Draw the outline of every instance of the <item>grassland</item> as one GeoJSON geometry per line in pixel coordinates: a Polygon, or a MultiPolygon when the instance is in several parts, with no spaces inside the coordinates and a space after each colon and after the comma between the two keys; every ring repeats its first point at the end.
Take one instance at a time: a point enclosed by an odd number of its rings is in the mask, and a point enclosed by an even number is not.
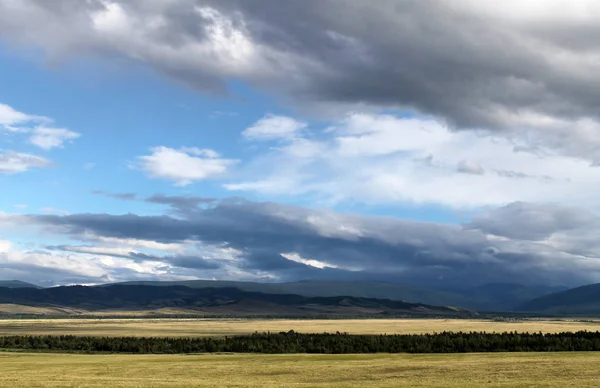
{"type": "Polygon", "coordinates": [[[137,336],[180,337],[240,335],[255,332],[276,332],[294,330],[301,333],[346,332],[353,334],[417,334],[447,331],[471,331],[502,332],[507,331],[552,333],[568,331],[573,332],[583,330],[593,331],[600,330],[600,321],[538,320],[527,320],[516,322],[497,322],[482,320],[450,319],[430,319],[324,320],[262,320],[240,319],[45,319],[15,320],[0,320],[0,335],[58,335],[63,334],[101,336],[137,336]]]}
{"type": "Polygon", "coordinates": [[[471,387],[492,386],[515,387],[592,387],[600,385],[600,372],[597,367],[600,362],[600,353],[546,353],[438,355],[346,355],[340,356],[318,355],[172,355],[168,356],[28,354],[24,353],[0,353],[1,374],[0,387],[160,387],[332,387],[471,387]]]}

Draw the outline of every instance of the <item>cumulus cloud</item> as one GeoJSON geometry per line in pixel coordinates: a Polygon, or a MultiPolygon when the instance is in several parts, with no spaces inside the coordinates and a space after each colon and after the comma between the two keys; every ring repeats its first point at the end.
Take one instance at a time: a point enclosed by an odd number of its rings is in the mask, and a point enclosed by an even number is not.
{"type": "Polygon", "coordinates": [[[152,154],[139,157],[138,167],[147,173],[149,177],[154,178],[162,179],[174,182],[178,186],[187,186],[195,182],[224,175],[237,161],[232,159],[221,158],[217,152],[209,149],[187,148],[175,149],[163,146],[150,149],[152,154]]]}
{"type": "Polygon", "coordinates": [[[0,174],[15,174],[25,172],[33,168],[39,168],[51,166],[52,162],[44,158],[34,155],[25,153],[21,153],[13,151],[4,151],[0,150],[0,174]]]}

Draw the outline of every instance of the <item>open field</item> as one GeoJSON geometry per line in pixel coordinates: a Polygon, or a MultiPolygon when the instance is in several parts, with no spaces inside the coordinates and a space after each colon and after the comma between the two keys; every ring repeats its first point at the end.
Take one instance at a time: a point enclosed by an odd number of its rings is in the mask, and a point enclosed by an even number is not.
{"type": "Polygon", "coordinates": [[[64,334],[102,336],[140,336],[179,337],[240,335],[255,332],[276,332],[294,330],[301,333],[346,332],[353,334],[417,334],[447,331],[471,331],[502,332],[507,331],[552,333],[568,331],[574,332],[583,330],[592,331],[600,330],[600,321],[587,322],[563,320],[526,320],[518,322],[497,322],[482,320],[450,319],[423,319],[329,320],[271,320],[237,319],[35,319],[31,320],[0,320],[0,335],[59,335],[64,334]]]}
{"type": "Polygon", "coordinates": [[[592,387],[600,385],[600,372],[597,367],[600,362],[600,353],[517,353],[432,355],[280,355],[276,356],[268,355],[89,355],[0,353],[1,372],[0,387],[168,387],[341,387],[471,387],[492,386],[515,387],[592,387]]]}

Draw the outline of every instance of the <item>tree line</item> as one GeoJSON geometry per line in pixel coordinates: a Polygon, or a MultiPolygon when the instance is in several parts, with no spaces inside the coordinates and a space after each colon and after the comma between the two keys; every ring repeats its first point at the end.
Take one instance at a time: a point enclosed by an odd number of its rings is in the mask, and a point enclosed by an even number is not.
{"type": "Polygon", "coordinates": [[[567,332],[554,334],[505,332],[501,333],[465,332],[448,332],[418,335],[351,335],[346,333],[326,334],[301,334],[291,331],[278,333],[255,333],[250,335],[218,338],[160,338],[126,337],[57,336],[10,336],[0,337],[0,349],[58,352],[152,354],[203,353],[225,352],[230,353],[264,353],[271,354],[294,353],[332,354],[371,353],[457,353],[480,352],[542,352],[565,351],[600,351],[600,332],[567,332]]]}

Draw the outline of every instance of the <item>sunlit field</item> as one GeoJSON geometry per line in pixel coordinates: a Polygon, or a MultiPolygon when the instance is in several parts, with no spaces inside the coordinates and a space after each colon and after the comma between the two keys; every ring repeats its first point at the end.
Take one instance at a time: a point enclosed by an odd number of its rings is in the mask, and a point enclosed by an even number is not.
{"type": "Polygon", "coordinates": [[[89,355],[53,354],[0,353],[0,386],[7,387],[205,387],[434,387],[479,387],[483,386],[538,387],[591,387],[600,385],[600,353],[525,353],[422,355],[276,355],[89,355]]]}
{"type": "Polygon", "coordinates": [[[265,320],[243,319],[44,319],[18,320],[0,320],[0,335],[58,335],[62,334],[104,336],[140,336],[179,337],[240,335],[256,332],[276,332],[293,330],[301,333],[346,332],[353,334],[417,334],[450,331],[502,332],[506,331],[554,333],[567,331],[574,332],[583,330],[592,331],[600,330],[600,321],[538,320],[528,320],[513,322],[497,322],[485,320],[445,319],[337,320],[265,320]]]}

